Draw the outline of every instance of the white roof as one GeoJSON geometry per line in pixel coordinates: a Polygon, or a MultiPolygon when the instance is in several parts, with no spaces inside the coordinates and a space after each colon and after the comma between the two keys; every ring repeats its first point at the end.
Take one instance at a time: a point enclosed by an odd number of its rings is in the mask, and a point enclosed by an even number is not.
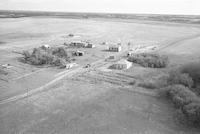
{"type": "Polygon", "coordinates": [[[80,41],[72,41],[72,43],[86,43],[88,42],[80,41]]]}
{"type": "Polygon", "coordinates": [[[83,51],[77,50],[77,52],[81,53],[85,53],[83,51]]]}
{"type": "Polygon", "coordinates": [[[119,64],[130,64],[132,63],[124,59],[121,60],[116,63],[119,64]]]}
{"type": "Polygon", "coordinates": [[[117,45],[112,45],[108,47],[111,48],[118,48],[122,46],[117,45]]]}
{"type": "Polygon", "coordinates": [[[47,44],[42,45],[45,47],[49,47],[49,45],[47,44]]]}

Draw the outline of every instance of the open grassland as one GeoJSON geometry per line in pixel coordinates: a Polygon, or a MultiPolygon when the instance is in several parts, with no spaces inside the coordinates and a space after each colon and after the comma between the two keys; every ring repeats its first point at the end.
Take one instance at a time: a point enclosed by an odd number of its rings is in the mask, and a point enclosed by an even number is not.
{"type": "Polygon", "coordinates": [[[153,21],[170,22],[181,23],[200,24],[200,16],[198,15],[171,15],[153,14],[120,14],[114,13],[116,14],[108,13],[90,13],[66,12],[51,12],[33,11],[11,11],[1,10],[0,13],[0,18],[12,18],[31,17],[47,17],[64,18],[68,18],[89,19],[93,18],[110,19],[115,19],[134,20],[138,20],[149,21],[149,20],[153,21]]]}

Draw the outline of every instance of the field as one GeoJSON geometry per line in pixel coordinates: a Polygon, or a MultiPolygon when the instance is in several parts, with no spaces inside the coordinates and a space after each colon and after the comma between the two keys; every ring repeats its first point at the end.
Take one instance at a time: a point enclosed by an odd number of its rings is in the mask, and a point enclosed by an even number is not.
{"type": "Polygon", "coordinates": [[[158,79],[165,71],[165,69],[157,69],[145,68],[135,64],[130,68],[126,70],[112,70],[107,68],[116,61],[110,61],[104,60],[113,55],[119,58],[125,57],[128,50],[137,46],[156,46],[155,52],[169,56],[170,63],[168,69],[174,68],[186,63],[199,61],[200,53],[200,26],[197,24],[190,24],[161,21],[135,19],[107,18],[88,18],[90,19],[76,18],[32,16],[30,17],[4,17],[0,18],[0,65],[9,64],[10,67],[3,69],[9,74],[1,75],[0,84],[0,133],[5,134],[21,133],[32,134],[48,134],[52,133],[63,134],[102,134],[175,134],[198,134],[200,130],[197,128],[179,123],[175,108],[167,101],[158,98],[155,90],[143,88],[137,85],[144,81],[158,79]],[[95,44],[96,48],[81,48],[77,49],[85,52],[84,56],[75,58],[75,62],[79,65],[71,69],[58,69],[57,67],[35,66],[21,62],[22,55],[20,54],[23,50],[27,50],[47,44],[51,46],[61,46],[75,40],[89,40],[95,44]],[[122,46],[122,52],[107,52],[108,44],[102,45],[102,42],[111,42],[116,43],[121,42],[122,46]],[[76,35],[73,37],[67,37],[70,33],[76,35]],[[85,68],[86,64],[91,64],[91,67],[85,68]],[[127,46],[128,42],[130,42],[131,46],[127,46]]]}

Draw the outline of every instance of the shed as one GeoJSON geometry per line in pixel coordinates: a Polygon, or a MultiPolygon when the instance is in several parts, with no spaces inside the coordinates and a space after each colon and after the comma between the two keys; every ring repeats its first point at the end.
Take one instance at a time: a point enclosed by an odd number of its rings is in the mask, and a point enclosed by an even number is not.
{"type": "Polygon", "coordinates": [[[84,54],[84,52],[82,51],[78,51],[80,50],[73,52],[73,55],[78,56],[83,56],[84,54]]]}
{"type": "Polygon", "coordinates": [[[112,45],[110,46],[109,47],[109,51],[114,52],[120,52],[122,49],[121,45],[112,45]]]}
{"type": "Polygon", "coordinates": [[[105,45],[109,44],[107,43],[109,42],[103,42],[100,44],[105,45]]]}
{"type": "Polygon", "coordinates": [[[43,47],[41,48],[49,48],[51,47],[47,44],[45,44],[41,46],[43,47]]]}
{"type": "Polygon", "coordinates": [[[84,54],[84,52],[82,51],[77,51],[78,55],[79,56],[83,56],[84,54]]]}
{"type": "Polygon", "coordinates": [[[68,63],[70,64],[66,64],[66,68],[69,69],[75,66],[77,66],[77,63],[68,63]]]}
{"type": "Polygon", "coordinates": [[[87,47],[90,48],[94,48],[96,46],[94,44],[90,43],[88,43],[87,47]]]}
{"type": "Polygon", "coordinates": [[[131,56],[135,55],[137,53],[133,51],[129,51],[127,54],[128,57],[131,56]]]}
{"type": "Polygon", "coordinates": [[[74,37],[74,34],[71,33],[67,35],[70,37],[74,37]]]}
{"type": "Polygon", "coordinates": [[[108,59],[115,59],[115,56],[113,55],[108,57],[110,58],[108,59]]]}
{"type": "Polygon", "coordinates": [[[119,70],[128,69],[132,66],[132,62],[130,62],[124,59],[121,60],[115,63],[108,68],[112,69],[116,69],[119,70]]]}

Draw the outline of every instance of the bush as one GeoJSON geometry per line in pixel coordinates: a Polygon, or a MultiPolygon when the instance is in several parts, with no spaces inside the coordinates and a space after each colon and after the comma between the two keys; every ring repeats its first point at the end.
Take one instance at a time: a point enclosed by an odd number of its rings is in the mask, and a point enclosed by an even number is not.
{"type": "Polygon", "coordinates": [[[188,75],[190,74],[182,73],[179,71],[172,71],[169,73],[169,77],[167,81],[169,82],[167,83],[171,85],[176,84],[181,84],[190,88],[193,86],[193,79],[188,75]]]}
{"type": "Polygon", "coordinates": [[[134,80],[130,82],[129,81],[129,85],[135,85],[136,83],[136,81],[134,80]]]}
{"type": "Polygon", "coordinates": [[[30,58],[29,57],[29,62],[30,60],[32,64],[35,65],[36,65],[51,64],[53,60],[53,55],[52,55],[43,49],[41,48],[35,48],[33,51],[33,52],[30,58]]]}
{"type": "Polygon", "coordinates": [[[62,67],[66,65],[66,64],[65,60],[57,57],[54,57],[54,58],[51,64],[55,66],[59,66],[62,67]]]}
{"type": "Polygon", "coordinates": [[[23,53],[25,61],[30,64],[35,65],[43,65],[45,64],[57,66],[65,66],[66,62],[66,61],[70,61],[70,56],[69,56],[67,51],[62,47],[54,48],[50,48],[41,47],[37,48],[34,48],[32,54],[27,51],[24,51],[23,53]]]}
{"type": "Polygon", "coordinates": [[[31,57],[31,55],[29,51],[23,51],[23,53],[21,54],[23,54],[25,59],[27,59],[31,57]]]}
{"type": "Polygon", "coordinates": [[[41,65],[41,64],[40,60],[34,57],[31,57],[27,59],[26,62],[33,65],[41,65]]]}
{"type": "Polygon", "coordinates": [[[149,78],[146,80],[138,84],[138,86],[150,89],[156,89],[157,88],[158,89],[164,87],[168,85],[167,81],[168,77],[167,75],[161,75],[155,79],[149,78]]]}
{"type": "Polygon", "coordinates": [[[162,89],[162,95],[169,98],[179,109],[180,107],[181,112],[186,116],[188,120],[193,122],[194,123],[200,123],[200,100],[196,95],[196,94],[189,89],[189,88],[182,85],[171,85],[173,86],[169,86],[162,89]]]}
{"type": "Polygon", "coordinates": [[[199,77],[198,72],[198,69],[196,65],[194,68],[189,66],[184,66],[183,68],[179,68],[179,70],[172,71],[169,73],[169,77],[167,79],[167,85],[171,85],[170,86],[162,88],[158,91],[159,95],[163,97],[163,96],[166,97],[172,101],[180,110],[189,122],[190,121],[196,124],[196,123],[200,123],[200,99],[197,95],[195,90],[199,90],[196,88],[197,89],[191,88],[195,85],[193,84],[199,81],[198,80],[197,78],[199,77]],[[194,73],[196,73],[197,71],[197,74],[194,73]],[[194,81],[192,80],[195,79],[194,81]]]}
{"type": "Polygon", "coordinates": [[[186,65],[181,68],[181,72],[184,73],[185,73],[189,74],[190,78],[191,76],[194,82],[195,87],[196,86],[200,84],[200,63],[191,63],[187,65],[186,65]]]}
{"type": "Polygon", "coordinates": [[[60,58],[65,58],[67,61],[70,57],[70,56],[68,52],[66,51],[67,50],[62,47],[57,47],[59,48],[55,48],[52,50],[52,54],[59,57],[60,58]]]}
{"type": "Polygon", "coordinates": [[[156,84],[154,82],[150,81],[145,81],[143,82],[138,84],[139,87],[141,87],[149,89],[155,89],[156,88],[156,84]]]}
{"type": "Polygon", "coordinates": [[[194,122],[192,123],[199,124],[200,122],[200,102],[193,102],[183,107],[182,111],[189,121],[194,122]]]}
{"type": "Polygon", "coordinates": [[[168,94],[169,96],[172,100],[175,105],[179,107],[183,107],[183,106],[188,104],[197,99],[197,98],[196,94],[191,91],[190,90],[190,89],[182,85],[174,85],[167,88],[171,88],[168,90],[168,94]]]}
{"type": "Polygon", "coordinates": [[[139,64],[144,67],[157,68],[162,68],[166,67],[169,61],[167,56],[161,56],[157,54],[143,53],[141,54],[137,54],[132,56],[128,58],[128,61],[133,62],[139,64]]]}

